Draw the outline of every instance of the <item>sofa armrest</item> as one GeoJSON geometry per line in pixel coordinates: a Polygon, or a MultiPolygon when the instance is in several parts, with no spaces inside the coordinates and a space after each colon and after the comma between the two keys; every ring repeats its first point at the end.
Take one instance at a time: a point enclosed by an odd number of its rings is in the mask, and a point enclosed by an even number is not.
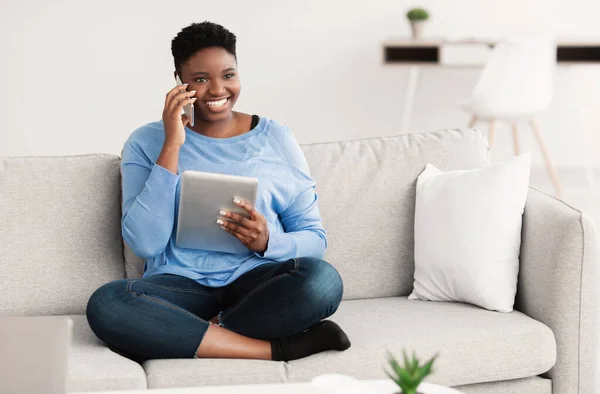
{"type": "Polygon", "coordinates": [[[589,216],[561,201],[534,188],[530,188],[523,219],[519,277],[515,308],[550,327],[556,339],[557,359],[555,366],[544,375],[553,380],[553,394],[595,393],[596,386],[598,338],[598,309],[600,250],[598,234],[595,224],[589,216]]]}

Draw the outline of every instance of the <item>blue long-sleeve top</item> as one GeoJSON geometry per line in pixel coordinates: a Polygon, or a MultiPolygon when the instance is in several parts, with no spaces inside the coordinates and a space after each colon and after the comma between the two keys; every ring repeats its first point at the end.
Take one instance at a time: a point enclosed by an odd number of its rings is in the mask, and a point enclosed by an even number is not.
{"type": "Polygon", "coordinates": [[[262,116],[256,127],[244,134],[228,138],[210,138],[186,128],[186,140],[179,153],[178,173],[174,174],[156,163],[162,148],[165,135],[162,121],[150,123],[134,131],[124,145],[121,165],[123,197],[122,233],[124,240],[139,257],[146,259],[144,277],[168,273],[190,278],[205,286],[218,287],[228,285],[241,275],[264,263],[285,261],[297,257],[322,257],[327,246],[326,232],[323,227],[318,207],[314,181],[303,153],[289,128],[262,116]],[[255,207],[265,218],[268,224],[269,236],[267,249],[263,254],[249,251],[245,255],[181,248],[175,244],[180,192],[180,175],[187,169],[192,170],[255,177],[259,180],[258,195],[255,207]]]}

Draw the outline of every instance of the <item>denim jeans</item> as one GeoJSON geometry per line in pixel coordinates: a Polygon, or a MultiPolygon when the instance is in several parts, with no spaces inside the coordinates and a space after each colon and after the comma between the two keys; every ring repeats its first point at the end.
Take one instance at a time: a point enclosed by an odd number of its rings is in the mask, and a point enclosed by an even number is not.
{"type": "Polygon", "coordinates": [[[208,320],[219,314],[221,326],[245,336],[266,340],[271,340],[303,331],[334,313],[341,302],[343,291],[342,279],[335,268],[325,261],[315,258],[296,258],[283,262],[264,264],[244,274],[228,286],[217,288],[205,287],[190,279],[181,276],[164,274],[138,279],[128,279],[118,280],[105,284],[95,291],[88,302],[86,314],[88,322],[96,336],[117,352],[136,360],[172,358],[193,358],[210,324],[208,320]]]}

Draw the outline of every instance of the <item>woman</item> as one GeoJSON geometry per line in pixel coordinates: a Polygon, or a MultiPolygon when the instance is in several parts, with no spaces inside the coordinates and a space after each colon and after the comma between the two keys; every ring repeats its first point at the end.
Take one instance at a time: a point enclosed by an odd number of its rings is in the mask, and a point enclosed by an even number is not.
{"type": "Polygon", "coordinates": [[[233,111],[240,89],[235,48],[236,36],[221,26],[206,22],[185,27],[171,42],[176,72],[184,83],[167,93],[161,121],[148,124],[134,131],[125,144],[122,155],[123,197],[122,236],[134,252],[147,260],[143,279],[113,281],[99,288],[89,299],[86,317],[94,333],[116,351],[138,360],[165,358],[244,358],[289,361],[327,350],[345,350],[351,346],[346,334],[332,321],[323,320],[335,312],[342,298],[343,286],[338,271],[322,259],[327,243],[314,190],[315,185],[302,152],[289,129],[270,119],[233,111]],[[221,212],[217,225],[249,247],[248,254],[233,254],[178,248],[175,243],[175,225],[179,196],[179,174],[186,169],[257,177],[260,185],[256,208],[242,202],[238,204],[250,213],[250,220],[231,212],[221,212]],[[194,127],[181,112],[183,105],[194,104],[194,127]]]}

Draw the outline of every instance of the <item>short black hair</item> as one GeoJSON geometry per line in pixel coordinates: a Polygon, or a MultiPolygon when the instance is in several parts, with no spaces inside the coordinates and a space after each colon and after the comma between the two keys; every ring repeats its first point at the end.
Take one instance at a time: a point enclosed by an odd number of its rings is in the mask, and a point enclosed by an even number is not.
{"type": "Polygon", "coordinates": [[[179,73],[181,65],[184,63],[198,51],[210,47],[221,47],[234,56],[237,61],[236,50],[236,36],[231,32],[222,26],[208,21],[200,23],[194,23],[182,29],[171,42],[171,49],[174,60],[175,70],[179,73]]]}

